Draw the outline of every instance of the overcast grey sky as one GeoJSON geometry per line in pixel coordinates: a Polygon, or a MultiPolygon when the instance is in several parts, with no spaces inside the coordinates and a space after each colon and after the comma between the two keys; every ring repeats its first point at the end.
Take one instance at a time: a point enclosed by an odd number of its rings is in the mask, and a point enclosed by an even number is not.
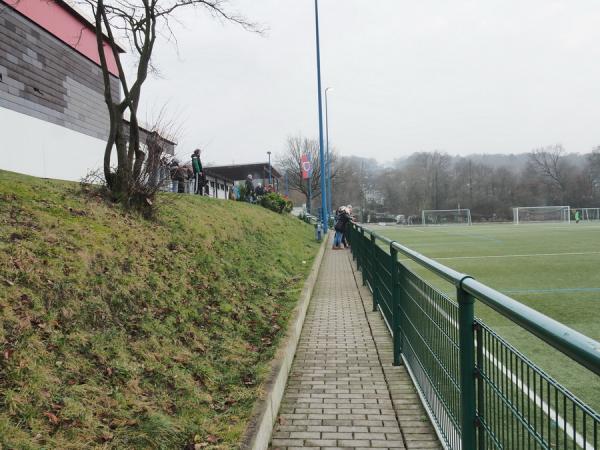
{"type": "MultiPolygon", "coordinates": [[[[330,86],[330,141],[342,154],[365,156],[387,161],[418,151],[442,150],[452,154],[525,152],[539,146],[562,143],[569,152],[586,152],[600,143],[600,5],[597,0],[371,0],[320,0],[323,87],[330,86]]],[[[162,42],[154,55],[162,77],[149,79],[145,89],[146,107],[150,115],[166,102],[169,113],[183,124],[178,153],[187,157],[197,145],[205,149],[204,160],[224,164],[266,160],[266,151],[281,152],[290,133],[318,137],[313,0],[234,0],[231,6],[268,29],[264,37],[248,33],[233,25],[220,23],[200,12],[187,12],[177,27],[178,55],[174,45],[162,42]]]]}

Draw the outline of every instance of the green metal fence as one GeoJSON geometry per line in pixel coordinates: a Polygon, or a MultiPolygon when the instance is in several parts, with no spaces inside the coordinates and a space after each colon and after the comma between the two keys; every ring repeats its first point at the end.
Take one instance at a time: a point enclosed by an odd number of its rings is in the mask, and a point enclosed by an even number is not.
{"type": "Polygon", "coordinates": [[[600,416],[493,331],[474,315],[474,302],[478,301],[490,307],[600,376],[600,344],[556,321],[478,282],[471,277],[454,270],[354,223],[350,232],[352,253],[363,278],[363,282],[373,292],[373,308],[381,312],[393,336],[394,348],[394,364],[405,364],[415,382],[442,442],[448,449],[571,449],[600,450],[600,416]],[[432,286],[397,258],[400,253],[456,287],[456,301],[432,286]]]}

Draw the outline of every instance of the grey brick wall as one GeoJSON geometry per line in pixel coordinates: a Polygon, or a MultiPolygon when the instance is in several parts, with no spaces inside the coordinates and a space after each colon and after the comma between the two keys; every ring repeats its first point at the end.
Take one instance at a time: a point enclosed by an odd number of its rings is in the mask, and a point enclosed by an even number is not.
{"type": "MultiPolygon", "coordinates": [[[[101,69],[94,63],[15,11],[3,5],[0,18],[0,106],[69,128],[76,131],[101,139],[106,139],[109,127],[108,111],[104,101],[101,69]]],[[[120,96],[120,87],[117,77],[112,77],[111,81],[113,92],[120,96]]]]}

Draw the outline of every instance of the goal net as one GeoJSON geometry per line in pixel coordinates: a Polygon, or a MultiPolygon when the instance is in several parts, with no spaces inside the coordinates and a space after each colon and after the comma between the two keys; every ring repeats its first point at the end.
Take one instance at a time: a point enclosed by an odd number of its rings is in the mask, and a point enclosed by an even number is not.
{"type": "Polygon", "coordinates": [[[551,222],[563,222],[570,223],[570,206],[542,206],[540,207],[517,207],[513,208],[513,224],[528,223],[551,222]]]}
{"type": "Polygon", "coordinates": [[[422,210],[422,225],[449,225],[454,224],[467,225],[471,225],[471,214],[469,209],[454,209],[450,210],[422,210]]]}
{"type": "Polygon", "coordinates": [[[582,208],[580,209],[581,213],[581,219],[585,221],[600,221],[600,208],[582,208]]]}

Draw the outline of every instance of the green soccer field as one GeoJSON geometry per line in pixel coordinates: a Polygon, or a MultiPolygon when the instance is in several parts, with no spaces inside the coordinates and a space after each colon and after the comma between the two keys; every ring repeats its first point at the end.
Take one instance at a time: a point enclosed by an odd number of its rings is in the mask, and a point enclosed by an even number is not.
{"type": "MultiPolygon", "coordinates": [[[[486,284],[600,342],[600,224],[579,223],[575,224],[545,223],[547,224],[407,227],[366,225],[368,228],[438,261],[447,266],[469,275],[486,284]]],[[[596,410],[600,412],[600,378],[583,368],[489,308],[479,304],[476,308],[476,315],[546,371],[596,410]]],[[[442,291],[454,297],[454,287],[407,260],[402,261],[442,291]]]]}

